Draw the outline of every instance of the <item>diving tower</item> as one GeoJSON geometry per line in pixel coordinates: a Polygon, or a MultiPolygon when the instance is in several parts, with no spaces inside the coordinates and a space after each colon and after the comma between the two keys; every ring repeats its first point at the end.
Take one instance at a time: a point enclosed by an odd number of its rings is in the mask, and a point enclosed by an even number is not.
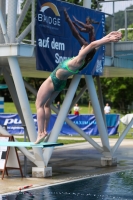
{"type": "MultiPolygon", "coordinates": [[[[5,5],[5,1],[0,0],[0,26],[1,24],[0,33],[0,72],[2,77],[3,75],[7,85],[22,122],[26,127],[26,132],[28,137],[31,142],[35,141],[37,135],[28,100],[26,92],[26,88],[30,91],[36,96],[37,92],[35,89],[30,86],[27,82],[23,81],[23,77],[27,77],[46,78],[49,76],[49,72],[36,71],[36,66],[35,49],[36,45],[34,43],[34,30],[35,18],[34,14],[35,0],[27,0],[21,14],[17,20],[17,6],[18,0],[10,0],[8,4],[8,9],[7,22],[6,20],[5,5]],[[19,30],[30,5],[32,5],[32,18],[31,22],[19,36],[19,30]],[[31,44],[26,43],[23,39],[30,32],[32,33],[31,44]]],[[[64,101],[61,108],[60,112],[51,104],[51,108],[58,116],[52,131],[49,136],[47,140],[49,142],[56,142],[62,126],[65,121],[82,136],[98,151],[101,153],[101,165],[112,165],[116,163],[115,153],[127,132],[132,125],[133,121],[131,121],[129,125],[118,140],[112,149],[109,144],[109,140],[107,135],[107,131],[103,113],[100,108],[103,108],[103,104],[102,99],[98,100],[98,95],[101,96],[101,90],[100,86],[99,77],[97,77],[97,81],[100,93],[97,95],[92,75],[84,75],[85,80],[86,84],[79,93],[73,101],[73,97],[77,89],[81,76],[76,74],[72,80],[64,101]],[[98,144],[89,136],[84,133],[79,127],[74,124],[67,118],[67,114],[70,108],[79,100],[83,93],[87,89],[88,89],[95,115],[102,143],[102,147],[98,144]]],[[[126,77],[133,76],[132,62],[133,62],[132,56],[133,54],[133,42],[119,42],[116,44],[106,44],[106,50],[105,65],[103,75],[103,77],[126,77]],[[127,61],[129,65],[127,70],[127,61]],[[123,64],[125,61],[126,65],[123,64]]],[[[20,149],[26,157],[30,160],[41,170],[47,170],[48,163],[53,152],[53,148],[50,148],[43,150],[39,148],[33,148],[33,154],[23,147],[20,147],[20,149]]],[[[10,134],[4,129],[0,126],[0,132],[4,135],[10,134]]],[[[88,0],[84,0],[84,7],[91,7],[87,4],[88,0]]]]}

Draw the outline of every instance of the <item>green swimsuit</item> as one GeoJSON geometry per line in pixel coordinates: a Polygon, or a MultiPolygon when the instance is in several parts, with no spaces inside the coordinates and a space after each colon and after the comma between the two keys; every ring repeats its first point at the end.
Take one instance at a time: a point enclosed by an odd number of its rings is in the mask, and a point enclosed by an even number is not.
{"type": "Polygon", "coordinates": [[[68,71],[72,73],[71,75],[77,74],[79,71],[80,70],[74,71],[70,70],[68,67],[68,61],[73,58],[69,58],[71,59],[66,60],[58,65],[56,69],[50,74],[54,87],[54,91],[60,91],[64,89],[66,85],[67,80],[63,80],[59,79],[56,77],[56,73],[58,69],[63,69],[68,71]]]}

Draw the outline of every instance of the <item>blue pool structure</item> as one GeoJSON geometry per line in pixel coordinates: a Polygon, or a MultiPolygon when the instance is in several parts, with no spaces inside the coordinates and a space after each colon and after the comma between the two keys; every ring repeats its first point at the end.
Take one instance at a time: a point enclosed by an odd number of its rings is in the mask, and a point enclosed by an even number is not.
{"type": "Polygon", "coordinates": [[[54,200],[86,200],[133,200],[133,170],[125,170],[127,171],[113,172],[108,174],[95,176],[87,178],[84,178],[76,180],[49,186],[30,189],[31,190],[20,191],[16,193],[9,194],[3,195],[1,196],[1,200],[54,200]]]}

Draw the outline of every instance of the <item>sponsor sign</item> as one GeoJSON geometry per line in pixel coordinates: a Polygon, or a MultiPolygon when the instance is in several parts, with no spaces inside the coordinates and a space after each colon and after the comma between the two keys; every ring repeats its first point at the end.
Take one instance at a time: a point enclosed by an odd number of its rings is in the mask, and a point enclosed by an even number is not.
{"type": "MultiPolygon", "coordinates": [[[[99,135],[99,133],[95,117],[94,115],[78,115],[80,116],[74,115],[68,115],[67,117],[75,124],[85,132],[86,134],[91,135],[99,135]]],[[[7,130],[10,134],[24,134],[24,128],[18,114],[0,114],[0,122],[1,126],[5,126],[7,130]]],[[[117,130],[119,125],[119,115],[115,114],[109,114],[107,115],[106,116],[106,120],[107,124],[108,134],[111,135],[117,134],[117,130]]],[[[68,135],[77,135],[78,133],[73,129],[65,122],[64,123],[61,130],[61,134],[68,135]]],[[[50,120],[47,131],[50,132],[51,132],[52,129],[57,118],[57,116],[56,114],[52,114],[50,118],[50,120]]],[[[37,117],[36,114],[31,115],[33,116],[34,124],[35,122],[36,131],[38,131],[37,121],[37,117]]]]}
{"type": "MultiPolygon", "coordinates": [[[[85,43],[89,44],[93,41],[97,40],[101,38],[105,35],[105,14],[99,11],[88,9],[83,7],[68,3],[60,1],[52,0],[47,1],[45,0],[37,0],[36,19],[36,58],[37,70],[47,71],[52,72],[58,65],[58,64],[67,59],[73,57],[77,55],[81,47],[85,43]]],[[[103,71],[103,68],[105,56],[105,47],[103,46],[98,49],[93,58],[90,62],[83,70],[79,72],[79,74],[94,75],[101,75],[103,71]]]]}

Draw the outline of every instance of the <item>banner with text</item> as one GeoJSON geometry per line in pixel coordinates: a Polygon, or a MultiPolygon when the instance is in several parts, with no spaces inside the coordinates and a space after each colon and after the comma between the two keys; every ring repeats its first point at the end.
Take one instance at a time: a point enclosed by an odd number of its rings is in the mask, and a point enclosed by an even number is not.
{"type": "MultiPolygon", "coordinates": [[[[105,34],[105,14],[99,11],[93,10],[72,4],[60,1],[52,0],[46,1],[48,0],[37,0],[36,19],[36,58],[37,70],[47,71],[51,72],[56,68],[58,64],[67,59],[73,57],[77,55],[80,49],[83,44],[88,44],[94,41],[102,38],[105,34]]],[[[92,60],[79,74],[94,75],[101,75],[103,71],[103,67],[105,58],[105,46],[101,46],[96,52],[92,60]]]]}
{"type": "MultiPolygon", "coordinates": [[[[68,115],[68,118],[75,124],[85,132],[86,134],[91,135],[98,135],[99,133],[98,128],[96,122],[95,116],[93,115],[78,115],[80,116],[72,115],[68,115]]],[[[6,128],[7,130],[10,134],[24,134],[24,127],[18,115],[19,114],[0,114],[0,125],[6,128]]],[[[119,115],[117,114],[109,114],[107,115],[106,116],[106,120],[107,124],[108,134],[111,135],[117,134],[117,130],[119,125],[119,115]]],[[[77,135],[78,133],[65,122],[64,122],[63,126],[61,130],[60,134],[65,135],[77,135]]],[[[50,132],[51,132],[52,129],[57,118],[57,115],[52,113],[47,131],[50,132]]],[[[36,114],[33,114],[33,119],[35,124],[36,130],[37,131],[38,131],[37,122],[37,118],[36,114]]]]}

